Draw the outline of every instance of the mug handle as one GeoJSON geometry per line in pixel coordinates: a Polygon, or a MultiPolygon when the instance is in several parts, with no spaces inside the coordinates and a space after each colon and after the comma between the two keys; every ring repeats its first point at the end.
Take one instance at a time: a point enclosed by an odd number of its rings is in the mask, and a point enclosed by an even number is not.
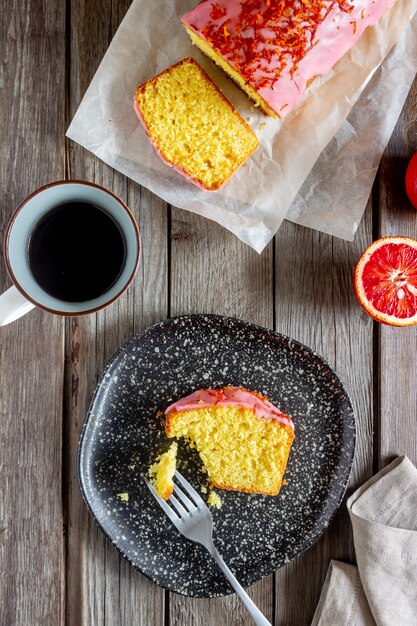
{"type": "Polygon", "coordinates": [[[14,321],[35,308],[35,305],[27,300],[18,290],[15,286],[13,286],[0,295],[0,326],[4,326],[14,321]]]}

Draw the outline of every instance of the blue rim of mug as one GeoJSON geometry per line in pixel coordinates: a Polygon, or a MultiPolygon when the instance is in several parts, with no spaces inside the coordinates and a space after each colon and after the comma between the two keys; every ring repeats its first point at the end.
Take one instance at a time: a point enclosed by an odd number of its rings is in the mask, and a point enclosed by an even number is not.
{"type": "Polygon", "coordinates": [[[27,197],[14,211],[8,223],[5,234],[4,243],[4,258],[7,271],[14,285],[23,296],[29,301],[36,306],[51,313],[65,317],[74,317],[87,315],[98,311],[105,308],[117,300],[127,289],[130,285],[138,269],[141,253],[141,242],[139,229],[136,221],[132,213],[126,204],[117,196],[113,192],[102,186],[92,182],[79,180],[64,179],[50,183],[39,188],[27,197]],[[87,186],[96,188],[113,197],[126,212],[132,223],[137,239],[137,253],[132,272],[118,293],[104,303],[87,310],[65,312],[47,307],[34,299],[23,289],[17,280],[12,270],[8,251],[10,234],[14,223],[17,217],[20,212],[30,200],[47,189],[61,185],[66,185],[68,184],[74,184],[87,186]]]}

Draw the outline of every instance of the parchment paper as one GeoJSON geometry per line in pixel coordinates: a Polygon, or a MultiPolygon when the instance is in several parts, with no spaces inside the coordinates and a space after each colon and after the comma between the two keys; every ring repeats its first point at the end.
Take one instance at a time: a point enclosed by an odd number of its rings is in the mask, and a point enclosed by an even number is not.
{"type": "Polygon", "coordinates": [[[345,122],[320,156],[290,207],[285,219],[352,241],[355,233],[369,198],[380,160],[402,109],[417,70],[417,16],[415,16],[410,25],[369,82],[345,122]]]}
{"type": "MultiPolygon", "coordinates": [[[[78,142],[110,165],[152,191],[174,206],[189,210],[219,222],[260,253],[278,229],[290,206],[323,150],[341,128],[355,103],[385,57],[407,27],[416,9],[416,0],[398,0],[392,9],[372,28],[368,28],[357,43],[326,76],[315,80],[295,109],[283,121],[269,118],[254,107],[242,92],[193,46],[179,21],[179,17],[195,5],[197,0],[134,0],[91,83],[67,132],[68,137],[78,142]],[[148,139],[133,110],[133,98],[137,85],[150,78],[176,61],[190,55],[198,61],[257,133],[260,141],[259,149],[220,192],[203,192],[161,161],[148,139]]],[[[352,238],[375,175],[373,166],[366,180],[356,179],[357,172],[363,173],[363,151],[349,155],[350,175],[337,181],[338,201],[335,206],[329,178],[323,189],[327,204],[323,208],[323,200],[313,202],[310,192],[311,187],[318,189],[328,172],[326,161],[321,165],[319,160],[313,174],[312,184],[307,184],[291,208],[291,219],[312,227],[343,237],[352,238]],[[365,202],[360,208],[355,204],[354,211],[339,211],[342,197],[351,199],[352,188],[360,185],[365,202]]],[[[382,90],[385,126],[393,127],[399,112],[391,114],[391,93],[397,88],[387,76],[382,90]]],[[[348,139],[373,126],[373,111],[368,116],[368,107],[364,105],[359,115],[362,125],[356,132],[349,120],[348,139]]],[[[396,78],[402,86],[409,76],[409,58],[395,61],[401,68],[396,78]]],[[[346,147],[346,130],[342,130],[342,144],[346,147]]],[[[336,154],[341,140],[336,139],[336,150],[336,154]]],[[[378,149],[380,155],[382,143],[379,139],[378,149]]],[[[414,29],[409,38],[414,41],[414,29]]],[[[367,142],[365,135],[359,144],[367,142]]]]}

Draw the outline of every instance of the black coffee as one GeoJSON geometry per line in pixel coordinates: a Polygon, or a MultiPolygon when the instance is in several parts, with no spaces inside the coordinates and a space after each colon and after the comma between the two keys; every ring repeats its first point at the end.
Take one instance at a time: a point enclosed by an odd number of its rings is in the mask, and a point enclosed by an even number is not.
{"type": "Polygon", "coordinates": [[[30,238],[28,251],[30,268],[36,281],[49,294],[61,300],[73,302],[81,302],[99,297],[113,286],[122,272],[126,258],[126,243],[122,232],[113,218],[99,207],[87,202],[76,201],[62,204],[52,209],[36,224],[30,238]]]}

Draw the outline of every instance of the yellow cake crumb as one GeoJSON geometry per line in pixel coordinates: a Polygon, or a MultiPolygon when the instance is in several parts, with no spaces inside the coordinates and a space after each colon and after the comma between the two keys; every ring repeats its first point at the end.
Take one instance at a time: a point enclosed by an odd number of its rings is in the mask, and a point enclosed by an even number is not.
{"type": "Polygon", "coordinates": [[[260,107],[269,115],[273,117],[278,117],[277,113],[273,110],[255,89],[226,61],[201,37],[198,35],[186,25],[184,23],[184,26],[192,41],[203,53],[217,64],[242,90],[246,92],[249,97],[254,103],[256,107],[260,107]]]}
{"type": "Polygon", "coordinates": [[[145,83],[139,86],[136,92],[136,105],[149,137],[164,160],[173,165],[203,188],[212,191],[219,189],[257,148],[259,144],[256,135],[195,60],[189,57],[175,64],[145,83]]]}
{"type": "Polygon", "coordinates": [[[173,479],[176,467],[177,443],[173,442],[170,447],[166,452],[161,454],[149,469],[149,474],[150,480],[154,487],[157,494],[158,495],[165,500],[168,500],[172,494],[174,486],[173,479]]]}
{"type": "Polygon", "coordinates": [[[208,501],[209,505],[215,508],[220,509],[222,505],[222,502],[218,494],[213,491],[209,494],[208,501]]]}
{"type": "Polygon", "coordinates": [[[201,491],[203,494],[207,494],[207,490],[208,491],[206,486],[202,485],[204,486],[201,486],[201,491]]]}
{"type": "Polygon", "coordinates": [[[118,497],[119,497],[121,501],[128,502],[129,500],[129,494],[126,492],[122,493],[118,493],[117,496],[118,497]]]}
{"type": "Polygon", "coordinates": [[[294,435],[294,431],[291,427],[276,420],[257,417],[251,409],[238,406],[210,406],[208,407],[174,412],[167,416],[166,433],[168,437],[184,437],[192,448],[197,448],[212,485],[220,488],[272,495],[276,495],[280,490],[285,469],[294,435]]]}

